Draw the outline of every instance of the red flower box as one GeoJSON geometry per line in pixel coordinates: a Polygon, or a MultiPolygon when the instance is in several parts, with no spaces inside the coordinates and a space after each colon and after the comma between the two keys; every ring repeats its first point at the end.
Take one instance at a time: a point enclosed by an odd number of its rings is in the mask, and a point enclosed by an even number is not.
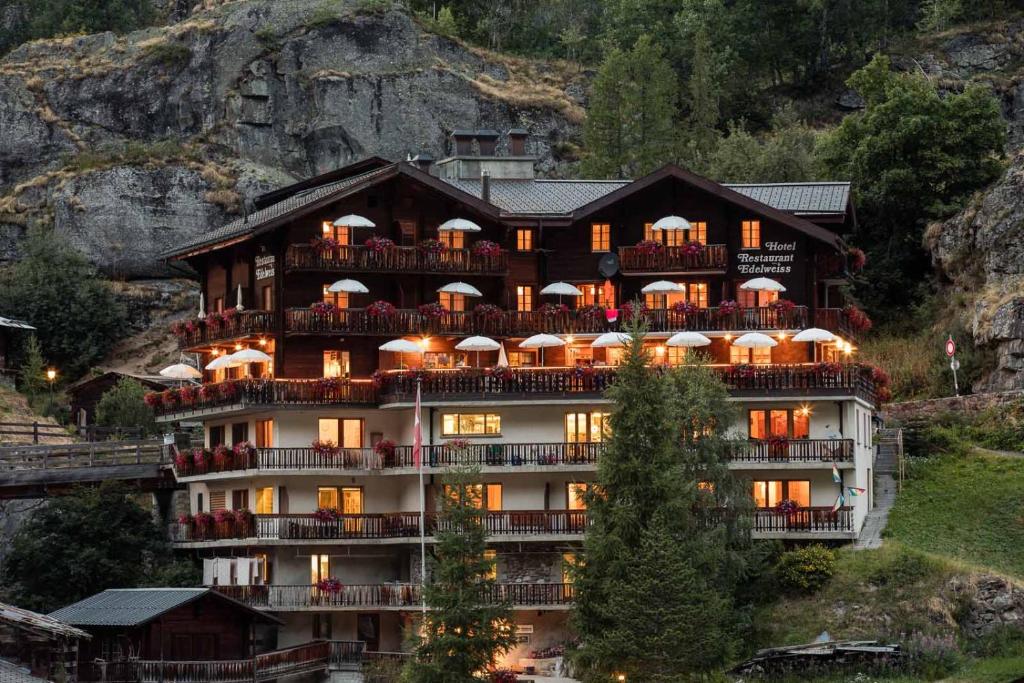
{"type": "Polygon", "coordinates": [[[495,242],[488,240],[479,240],[473,244],[471,253],[476,257],[491,258],[499,256],[501,251],[500,246],[495,242]]]}
{"type": "Polygon", "coordinates": [[[740,306],[736,300],[724,300],[719,303],[717,312],[720,317],[725,317],[736,313],[740,310],[740,306]]]}
{"type": "Polygon", "coordinates": [[[372,236],[365,241],[364,244],[367,249],[373,253],[378,254],[382,253],[396,245],[392,240],[385,237],[372,236]]]}
{"type": "Polygon", "coordinates": [[[660,241],[654,240],[642,240],[635,245],[636,250],[643,255],[651,256],[661,252],[665,246],[660,241]]]}
{"type": "Polygon", "coordinates": [[[440,304],[435,302],[421,304],[418,308],[419,314],[425,317],[433,319],[441,318],[448,313],[448,310],[440,304]]]}
{"type": "Polygon", "coordinates": [[[366,311],[369,316],[387,318],[394,316],[396,312],[396,309],[394,305],[388,302],[380,300],[381,301],[376,301],[367,306],[366,311]]]}

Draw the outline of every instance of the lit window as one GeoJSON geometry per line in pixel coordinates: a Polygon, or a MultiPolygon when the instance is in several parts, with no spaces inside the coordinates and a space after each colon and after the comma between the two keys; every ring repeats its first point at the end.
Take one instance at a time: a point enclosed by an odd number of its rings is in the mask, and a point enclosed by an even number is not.
{"type": "Polygon", "coordinates": [[[255,425],[255,446],[258,448],[269,448],[273,446],[273,430],[274,424],[272,419],[266,419],[262,420],[256,420],[255,425]]]}
{"type": "Polygon", "coordinates": [[[441,292],[439,296],[439,304],[450,311],[459,312],[465,311],[465,295],[458,293],[441,292]]]}
{"type": "MultiPolygon", "coordinates": [[[[502,511],[502,484],[471,484],[464,487],[466,501],[475,507],[489,511],[502,511]]],[[[445,484],[443,488],[443,494],[449,501],[456,502],[455,497],[459,490],[457,486],[445,484]]]]}
{"type": "Polygon", "coordinates": [[[579,412],[567,413],[565,417],[565,440],[569,443],[592,442],[603,442],[610,433],[609,413],[597,411],[591,412],[579,412]]]}
{"type": "Polygon", "coordinates": [[[772,359],[770,346],[765,348],[756,348],[752,349],[752,362],[755,364],[770,364],[772,359]]]}
{"type": "Polygon", "coordinates": [[[610,224],[604,223],[595,223],[591,225],[592,230],[591,243],[593,252],[605,252],[610,251],[610,224]]]}
{"type": "Polygon", "coordinates": [[[577,565],[577,557],[575,553],[570,552],[562,553],[562,583],[567,584],[573,583],[573,570],[577,565]]]}
{"type": "Polygon", "coordinates": [[[691,225],[692,227],[687,236],[689,241],[695,241],[701,244],[707,244],[707,223],[704,221],[691,221],[691,225]]]}
{"type": "Polygon", "coordinates": [[[271,582],[271,565],[268,553],[258,552],[253,554],[257,562],[258,567],[257,572],[257,577],[260,584],[265,585],[269,585],[271,582]]]}
{"type": "Polygon", "coordinates": [[[528,312],[533,310],[533,286],[527,285],[518,285],[516,288],[516,295],[517,311],[522,312],[528,312]]]}
{"type": "Polygon", "coordinates": [[[490,580],[497,580],[497,561],[496,559],[497,555],[496,550],[490,549],[485,550],[483,555],[484,559],[489,565],[489,569],[483,578],[490,580]]]}
{"type": "Polygon", "coordinates": [[[649,222],[644,223],[643,239],[646,241],[651,241],[655,240],[655,233],[653,229],[653,223],[649,222]]]}
{"type": "Polygon", "coordinates": [[[517,251],[524,252],[534,251],[533,229],[527,228],[518,228],[516,232],[516,247],[517,251]]]}
{"type": "Polygon", "coordinates": [[[789,499],[794,501],[801,507],[810,507],[810,483],[806,480],[774,480],[760,481],[754,480],[752,484],[752,491],[756,506],[760,508],[771,508],[776,506],[783,500],[789,499]]]}
{"type": "Polygon", "coordinates": [[[347,245],[351,244],[350,238],[351,234],[349,226],[335,226],[329,221],[323,221],[322,226],[322,237],[333,239],[341,245],[347,245]]]}
{"type": "Polygon", "coordinates": [[[804,439],[809,438],[809,431],[810,411],[807,409],[798,409],[793,412],[793,420],[792,437],[796,439],[804,439]]]}
{"type": "Polygon", "coordinates": [[[730,363],[735,364],[748,364],[750,361],[750,349],[733,345],[730,345],[730,363]]]}
{"type": "Polygon", "coordinates": [[[337,377],[349,377],[351,368],[350,365],[350,355],[349,351],[333,351],[323,351],[323,376],[328,378],[337,377]]]}
{"type": "Polygon", "coordinates": [[[689,302],[694,304],[700,308],[704,308],[708,307],[708,282],[692,282],[687,284],[687,297],[689,302]]]}
{"type": "Polygon", "coordinates": [[[794,409],[758,409],[749,411],[749,424],[748,435],[750,439],[767,439],[773,437],[801,439],[809,438],[811,409],[805,407],[794,409]]]}
{"type": "Polygon", "coordinates": [[[669,365],[681,365],[685,363],[687,348],[683,347],[667,347],[667,361],[669,365]]]}
{"type": "Polygon", "coordinates": [[[317,508],[340,510],[339,491],[337,487],[318,487],[317,492],[317,508]]]}
{"type": "Polygon", "coordinates": [[[757,220],[747,220],[742,222],[742,249],[760,249],[761,244],[760,227],[760,222],[757,220]]]}
{"type": "Polygon", "coordinates": [[[608,308],[614,308],[614,287],[606,287],[600,283],[583,283],[575,286],[584,294],[577,300],[578,306],[583,306],[596,305],[608,308]]]}
{"type": "Polygon", "coordinates": [[[499,435],[501,430],[501,419],[499,414],[464,414],[442,414],[442,435],[447,436],[474,435],[499,435]]]}
{"type": "Polygon", "coordinates": [[[587,483],[570,482],[566,484],[567,500],[567,510],[576,511],[586,510],[586,502],[585,497],[588,487],[587,483]]]}
{"type": "Polygon", "coordinates": [[[361,448],[363,444],[363,420],[356,418],[321,418],[318,422],[318,439],[323,442],[330,442],[344,448],[361,448]]]}
{"type": "Polygon", "coordinates": [[[452,231],[447,230],[443,231],[439,231],[439,241],[445,245],[450,249],[461,249],[465,247],[465,232],[461,231],[452,231]]]}
{"type": "Polygon", "coordinates": [[[507,352],[510,367],[534,367],[537,363],[537,355],[535,351],[529,350],[516,350],[507,352]]]}
{"type": "Polygon", "coordinates": [[[273,514],[273,487],[262,487],[256,489],[256,508],[255,512],[258,514],[273,514]]]}
{"type": "Polygon", "coordinates": [[[669,247],[676,247],[685,244],[687,235],[686,231],[680,230],[665,230],[660,232],[662,232],[664,236],[664,244],[669,247]]]}
{"type": "Polygon", "coordinates": [[[315,584],[324,579],[330,578],[330,556],[327,554],[313,554],[311,557],[311,583],[315,584]]]}
{"type": "Polygon", "coordinates": [[[322,290],[322,300],[339,308],[345,309],[349,307],[349,293],[345,292],[330,292],[329,289],[330,285],[324,284],[322,290]]]}
{"type": "Polygon", "coordinates": [[[644,303],[647,308],[659,310],[667,308],[668,304],[667,294],[662,293],[648,293],[644,295],[644,303]]]}

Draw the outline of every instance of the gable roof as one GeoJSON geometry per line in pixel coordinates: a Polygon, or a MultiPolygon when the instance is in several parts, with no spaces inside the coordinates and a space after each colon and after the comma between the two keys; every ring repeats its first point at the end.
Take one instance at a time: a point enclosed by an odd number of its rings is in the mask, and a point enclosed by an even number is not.
{"type": "Polygon", "coordinates": [[[339,168],[278,189],[269,191],[255,197],[254,204],[257,209],[262,209],[296,194],[373,170],[389,165],[391,162],[378,156],[371,156],[339,168]]]}
{"type": "Polygon", "coordinates": [[[600,198],[573,212],[573,220],[579,220],[647,188],[665,179],[674,178],[745,209],[756,215],[773,220],[840,249],[843,241],[833,232],[804,219],[772,207],[726,186],[707,179],[672,164],[667,164],[661,168],[600,198]]]}
{"type": "Polygon", "coordinates": [[[72,394],[87,390],[94,385],[120,381],[123,378],[130,378],[136,380],[145,387],[155,390],[163,390],[176,382],[158,375],[142,375],[110,370],[97,375],[84,378],[67,387],[65,391],[72,394]]]}
{"type": "MultiPolygon", "coordinates": [[[[492,179],[490,181],[490,202],[506,213],[531,215],[544,214],[565,215],[611,192],[629,184],[630,181],[616,180],[557,180],[535,179],[492,179]]],[[[451,178],[444,181],[476,197],[482,197],[481,181],[477,179],[459,179],[451,178]]]]}
{"type": "Polygon", "coordinates": [[[849,205],[850,189],[850,182],[803,182],[799,183],[728,184],[725,186],[754,200],[780,210],[799,215],[845,214],[849,205]]]}
{"type": "Polygon", "coordinates": [[[227,602],[265,621],[278,624],[283,623],[277,618],[248,606],[221,593],[205,588],[157,588],[109,589],[85,599],[52,612],[49,616],[79,626],[140,626],[172,610],[195,601],[208,595],[227,602]]]}
{"type": "Polygon", "coordinates": [[[90,639],[91,635],[84,631],[49,615],[45,615],[4,603],[0,603],[0,622],[8,623],[17,627],[38,632],[42,632],[55,637],[80,638],[90,639]]]}

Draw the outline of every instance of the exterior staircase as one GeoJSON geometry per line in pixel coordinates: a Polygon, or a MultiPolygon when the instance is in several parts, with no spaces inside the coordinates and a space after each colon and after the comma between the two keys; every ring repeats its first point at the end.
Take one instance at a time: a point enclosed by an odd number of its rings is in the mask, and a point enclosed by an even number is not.
{"type": "Polygon", "coordinates": [[[858,538],[854,545],[854,549],[868,549],[880,547],[882,543],[882,534],[887,524],[889,512],[894,504],[898,489],[902,486],[903,448],[903,436],[902,429],[881,429],[877,432],[875,441],[877,448],[874,467],[875,482],[874,487],[874,506],[867,516],[858,538]]]}

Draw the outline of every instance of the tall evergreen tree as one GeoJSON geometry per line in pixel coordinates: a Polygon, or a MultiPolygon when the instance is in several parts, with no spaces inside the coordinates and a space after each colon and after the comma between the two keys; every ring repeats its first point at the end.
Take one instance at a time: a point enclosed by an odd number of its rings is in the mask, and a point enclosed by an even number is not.
{"type": "Polygon", "coordinates": [[[676,136],[674,123],[678,113],[676,77],[660,48],[646,36],[642,36],[628,53],[614,48],[602,64],[594,81],[587,121],[584,128],[584,138],[588,154],[584,162],[587,172],[592,175],[623,178],[641,176],[672,159],[676,136]]]}
{"type": "Polygon", "coordinates": [[[425,589],[425,599],[428,610],[423,627],[423,639],[416,649],[414,658],[402,672],[405,683],[466,683],[479,681],[477,674],[492,665],[496,657],[514,646],[511,606],[505,601],[496,601],[494,566],[485,556],[486,534],[482,518],[483,489],[476,469],[459,469],[446,476],[442,507],[432,557],[431,574],[425,589]]]}
{"type": "Polygon", "coordinates": [[[717,128],[720,114],[720,93],[719,80],[714,72],[715,60],[709,34],[706,28],[702,27],[695,34],[692,70],[688,84],[689,110],[682,157],[691,169],[703,172],[708,166],[710,156],[717,146],[719,135],[717,128]]]}

